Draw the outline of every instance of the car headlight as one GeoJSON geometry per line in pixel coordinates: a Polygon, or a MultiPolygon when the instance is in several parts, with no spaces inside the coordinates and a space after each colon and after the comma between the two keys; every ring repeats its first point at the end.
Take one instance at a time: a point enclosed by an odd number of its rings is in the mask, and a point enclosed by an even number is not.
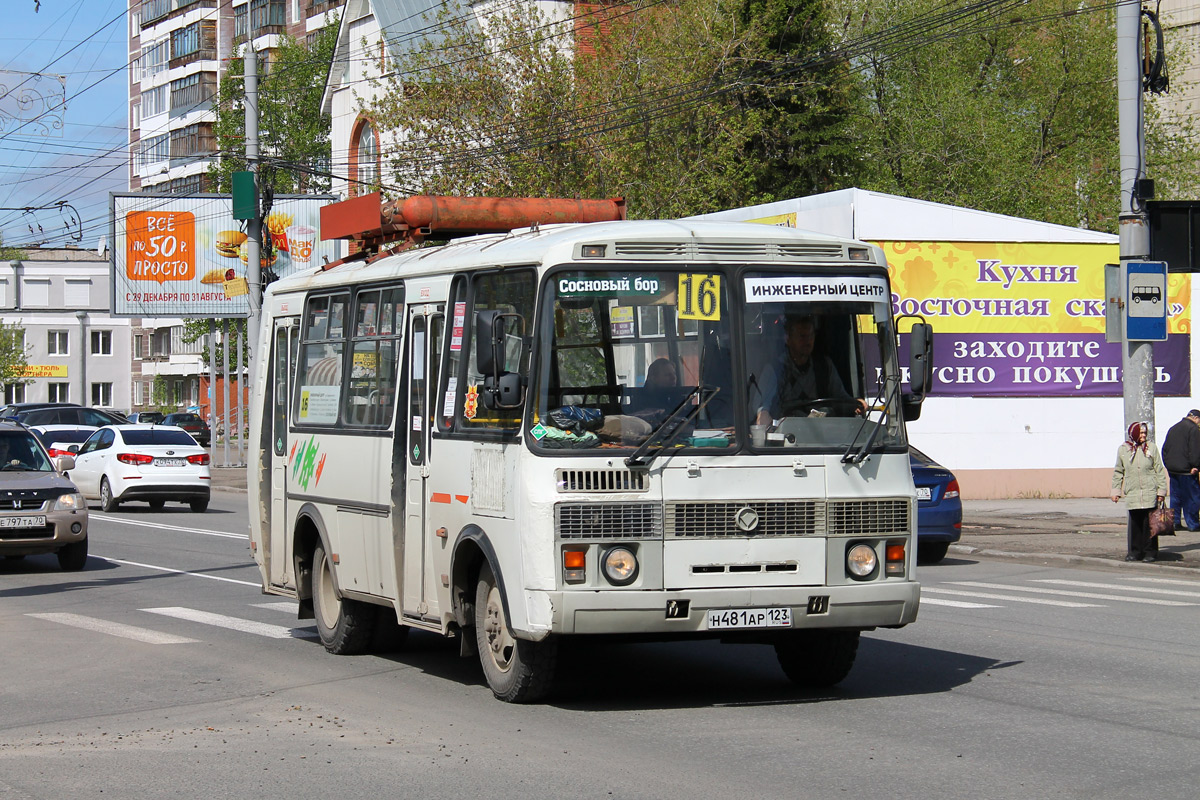
{"type": "Polygon", "coordinates": [[[878,563],[877,553],[871,545],[859,543],[848,549],[846,562],[848,571],[855,577],[864,578],[869,576],[876,570],[878,563]]]}
{"type": "Polygon", "coordinates": [[[638,563],[634,552],[627,547],[617,546],[608,549],[602,560],[602,569],[606,578],[611,584],[619,586],[628,585],[636,579],[638,572],[638,563]]]}
{"type": "Polygon", "coordinates": [[[78,492],[61,494],[52,505],[51,510],[56,511],[64,511],[77,510],[86,508],[86,503],[82,495],[78,492]]]}

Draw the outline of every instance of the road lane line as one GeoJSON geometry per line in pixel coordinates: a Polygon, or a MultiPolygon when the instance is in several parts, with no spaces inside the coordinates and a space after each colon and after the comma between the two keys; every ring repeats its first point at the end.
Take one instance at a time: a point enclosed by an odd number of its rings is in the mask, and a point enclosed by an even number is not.
{"type": "Polygon", "coordinates": [[[89,511],[89,519],[95,519],[116,522],[127,525],[139,527],[144,527],[167,531],[199,534],[204,535],[245,540],[249,539],[249,533],[241,534],[187,527],[168,525],[103,514],[89,511]]]}
{"type": "Polygon", "coordinates": [[[1177,601],[1084,592],[1079,592],[1022,586],[969,581],[949,581],[953,585],[962,585],[975,587],[1028,592],[1061,596],[1085,598],[1165,606],[1194,606],[1198,604],[1177,601]]]}
{"type": "Polygon", "coordinates": [[[1126,579],[1137,581],[1175,585],[1195,586],[1200,585],[1196,580],[1174,579],[1154,577],[1130,576],[1126,579]]]}
{"type": "Polygon", "coordinates": [[[261,587],[261,583],[240,580],[224,577],[154,565],[98,556],[92,556],[113,563],[138,567],[170,573],[179,574],[254,587],[261,587]]]}
{"type": "Polygon", "coordinates": [[[269,602],[252,604],[254,607],[285,612],[295,612],[297,609],[297,604],[294,602],[288,602],[269,602]]]}
{"type": "Polygon", "coordinates": [[[195,643],[199,640],[168,634],[124,624],[107,621],[70,613],[32,613],[27,616],[59,623],[78,628],[134,640],[150,644],[174,644],[195,643]]]}
{"type": "Polygon", "coordinates": [[[141,610],[147,612],[175,618],[276,639],[299,638],[316,639],[318,635],[313,627],[299,628],[289,628],[284,626],[258,622],[230,616],[181,607],[142,608],[141,610]]]}
{"type": "Polygon", "coordinates": [[[960,590],[933,588],[922,586],[921,590],[923,600],[926,593],[935,593],[1015,602],[1073,608],[1080,608],[1103,607],[1101,605],[1035,598],[960,590]]]}
{"type": "Polygon", "coordinates": [[[1147,587],[1133,586],[1121,584],[1112,584],[1060,579],[1033,579],[1033,582],[1084,588],[1119,590],[1124,590],[1156,594],[1180,596],[1200,598],[1200,592],[1147,587]]]}
{"type": "Polygon", "coordinates": [[[995,608],[1000,608],[1003,606],[962,601],[958,601],[934,598],[922,597],[920,601],[921,605],[930,605],[972,609],[995,608]]]}

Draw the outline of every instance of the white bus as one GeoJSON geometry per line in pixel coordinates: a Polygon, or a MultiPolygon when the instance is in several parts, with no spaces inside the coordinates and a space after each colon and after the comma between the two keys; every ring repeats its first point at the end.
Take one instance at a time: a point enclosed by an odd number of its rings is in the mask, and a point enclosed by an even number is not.
{"type": "Polygon", "coordinates": [[[912,325],[910,363],[902,370],[884,255],[876,246],[807,232],[759,225],[688,221],[618,222],[543,226],[469,238],[293,276],[270,285],[263,301],[262,346],[251,423],[251,541],[265,592],[297,598],[300,618],[312,618],[330,653],[362,653],[380,627],[400,625],[460,638],[462,655],[478,655],[494,695],[511,703],[537,700],[550,688],[561,636],[630,635],[772,643],[784,672],[800,685],[831,686],[849,673],[862,631],[914,622],[921,592],[914,576],[916,504],[903,419],[917,415],[929,377],[932,332],[923,322],[912,325]],[[910,370],[912,394],[900,391],[910,370]]]}

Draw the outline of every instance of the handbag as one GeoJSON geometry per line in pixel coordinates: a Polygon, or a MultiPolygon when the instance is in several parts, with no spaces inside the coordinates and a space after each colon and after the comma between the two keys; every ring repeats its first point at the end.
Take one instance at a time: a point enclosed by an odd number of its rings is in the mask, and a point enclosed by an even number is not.
{"type": "Polygon", "coordinates": [[[1149,519],[1150,534],[1152,538],[1159,535],[1175,535],[1174,530],[1174,509],[1165,507],[1164,501],[1158,500],[1156,507],[1150,512],[1149,519]]]}

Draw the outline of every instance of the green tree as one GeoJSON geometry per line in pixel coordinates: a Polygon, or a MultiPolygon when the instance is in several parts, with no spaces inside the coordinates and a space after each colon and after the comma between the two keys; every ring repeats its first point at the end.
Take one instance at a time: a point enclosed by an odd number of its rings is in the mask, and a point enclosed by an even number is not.
{"type": "Polygon", "coordinates": [[[32,347],[25,342],[25,329],[18,324],[0,324],[0,385],[27,384],[33,382],[26,375],[28,368],[28,356],[32,347]]]}
{"type": "MultiPolygon", "coordinates": [[[[834,0],[843,27],[842,40],[849,50],[864,40],[875,46],[858,50],[853,63],[862,79],[861,144],[864,157],[861,187],[1061,224],[1116,231],[1119,199],[1115,29],[1112,3],[1057,0],[981,4],[948,9],[943,0],[834,0]]],[[[1150,117],[1151,162],[1169,153],[1175,167],[1195,174],[1195,145],[1150,117]]]]}
{"type": "MultiPolygon", "coordinates": [[[[263,181],[278,193],[316,193],[328,190],[331,152],[329,116],[321,113],[321,102],[325,80],[332,60],[337,34],[336,20],[331,16],[326,25],[317,31],[310,46],[284,34],[269,55],[269,65],[264,69],[264,58],[259,55],[259,136],[263,165],[260,172],[263,181]]],[[[216,192],[231,192],[231,173],[248,168],[244,159],[245,120],[244,58],[232,58],[218,92],[214,128],[220,156],[210,165],[209,174],[216,192]]]]}
{"type": "Polygon", "coordinates": [[[0,261],[22,260],[26,255],[23,250],[19,248],[4,245],[1,237],[0,240],[0,261]]]}

